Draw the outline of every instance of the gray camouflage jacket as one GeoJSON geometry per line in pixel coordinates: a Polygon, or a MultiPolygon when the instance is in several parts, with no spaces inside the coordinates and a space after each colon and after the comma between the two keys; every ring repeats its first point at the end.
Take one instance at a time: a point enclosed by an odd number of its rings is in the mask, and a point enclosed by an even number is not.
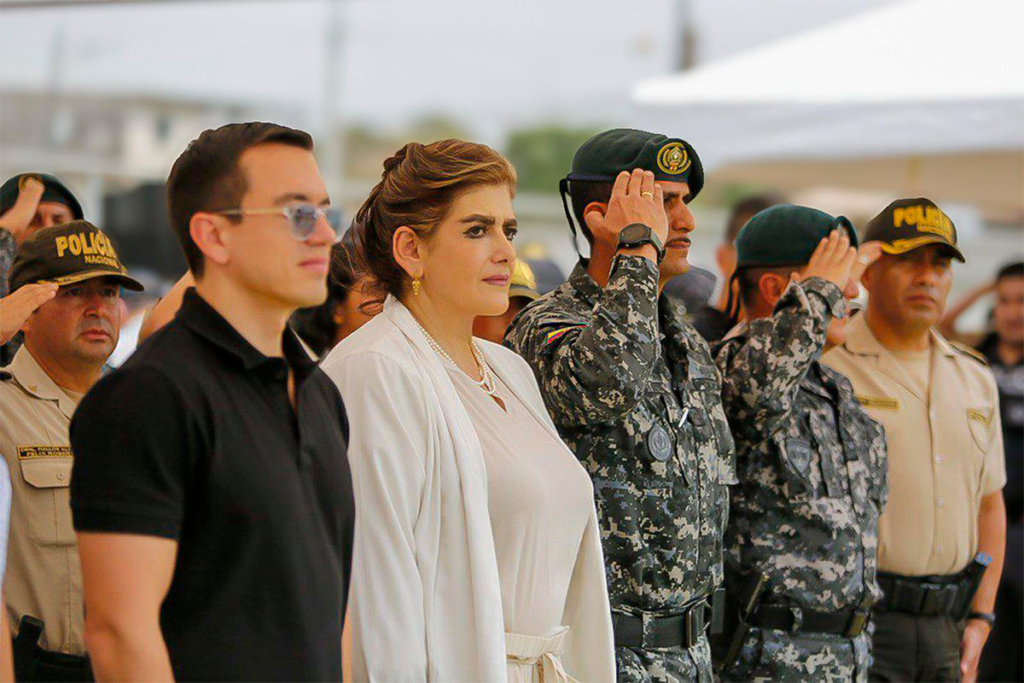
{"type": "Polygon", "coordinates": [[[737,326],[716,348],[716,359],[723,378],[723,400],[736,443],[739,484],[731,490],[731,516],[725,538],[726,553],[743,568],[756,567],[769,577],[766,600],[825,612],[870,605],[882,597],[877,581],[878,518],[887,498],[887,459],[883,428],[863,411],[846,376],[818,363],[831,319],[846,312],[841,288],[822,279],[815,278],[789,286],[771,316],[737,326]]]}
{"type": "Polygon", "coordinates": [[[632,613],[670,614],[686,602],[706,595],[722,582],[722,536],[728,513],[727,485],[735,482],[733,444],[721,402],[719,376],[706,343],[684,319],[685,309],[679,303],[658,294],[658,269],[649,259],[621,255],[614,264],[607,287],[599,288],[580,263],[564,285],[526,307],[512,323],[505,342],[532,365],[549,411],[561,435],[592,476],[601,529],[612,609],[632,613]]]}

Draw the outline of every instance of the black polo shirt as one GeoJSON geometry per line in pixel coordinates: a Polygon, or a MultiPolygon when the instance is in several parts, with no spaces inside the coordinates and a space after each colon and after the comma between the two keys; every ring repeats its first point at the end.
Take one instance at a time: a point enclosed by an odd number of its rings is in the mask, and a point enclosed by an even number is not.
{"type": "Polygon", "coordinates": [[[75,456],[70,499],[77,531],[152,535],[178,541],[173,580],[159,615],[176,680],[340,680],[340,639],[349,583],[355,511],[346,449],[348,425],[339,390],[305,353],[291,329],[283,337],[284,359],[263,356],[191,288],[176,319],[141,347],[122,367],[101,380],[80,403],[71,424],[71,441],[75,456]],[[289,365],[296,379],[296,409],[292,409],[286,389],[289,365]]]}

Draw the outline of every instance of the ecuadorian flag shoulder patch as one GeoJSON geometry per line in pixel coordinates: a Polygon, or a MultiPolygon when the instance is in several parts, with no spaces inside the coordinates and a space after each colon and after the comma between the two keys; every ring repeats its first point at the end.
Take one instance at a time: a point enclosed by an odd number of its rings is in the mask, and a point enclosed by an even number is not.
{"type": "Polygon", "coordinates": [[[557,328],[547,333],[545,340],[545,344],[550,344],[563,336],[570,331],[586,326],[578,324],[579,325],[573,325],[557,328]]]}

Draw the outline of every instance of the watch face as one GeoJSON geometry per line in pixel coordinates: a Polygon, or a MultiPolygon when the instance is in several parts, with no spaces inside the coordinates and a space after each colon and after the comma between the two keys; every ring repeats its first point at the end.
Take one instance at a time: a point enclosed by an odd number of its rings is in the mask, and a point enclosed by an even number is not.
{"type": "Polygon", "coordinates": [[[624,228],[620,234],[620,240],[632,243],[633,242],[647,238],[650,229],[642,225],[633,224],[624,228]]]}

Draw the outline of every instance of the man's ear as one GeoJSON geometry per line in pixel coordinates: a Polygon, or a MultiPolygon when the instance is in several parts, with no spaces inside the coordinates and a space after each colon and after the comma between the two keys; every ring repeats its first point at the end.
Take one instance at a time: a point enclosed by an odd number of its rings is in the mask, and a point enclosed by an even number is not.
{"type": "Polygon", "coordinates": [[[787,287],[789,281],[774,273],[768,272],[761,275],[758,281],[758,287],[759,293],[772,310],[781,298],[787,287]]]}
{"type": "Polygon", "coordinates": [[[424,274],[423,241],[409,226],[400,226],[393,235],[393,255],[397,263],[413,280],[423,278],[424,274]]]}
{"type": "Polygon", "coordinates": [[[603,225],[603,219],[608,209],[608,204],[603,202],[597,202],[596,201],[588,204],[584,209],[584,221],[592,234],[603,225]],[[594,217],[590,215],[596,212],[598,215],[594,217]]]}
{"type": "Polygon", "coordinates": [[[225,232],[228,222],[226,218],[203,212],[198,212],[190,218],[189,227],[190,237],[207,260],[220,265],[226,265],[230,260],[230,254],[225,241],[225,232]]]}

